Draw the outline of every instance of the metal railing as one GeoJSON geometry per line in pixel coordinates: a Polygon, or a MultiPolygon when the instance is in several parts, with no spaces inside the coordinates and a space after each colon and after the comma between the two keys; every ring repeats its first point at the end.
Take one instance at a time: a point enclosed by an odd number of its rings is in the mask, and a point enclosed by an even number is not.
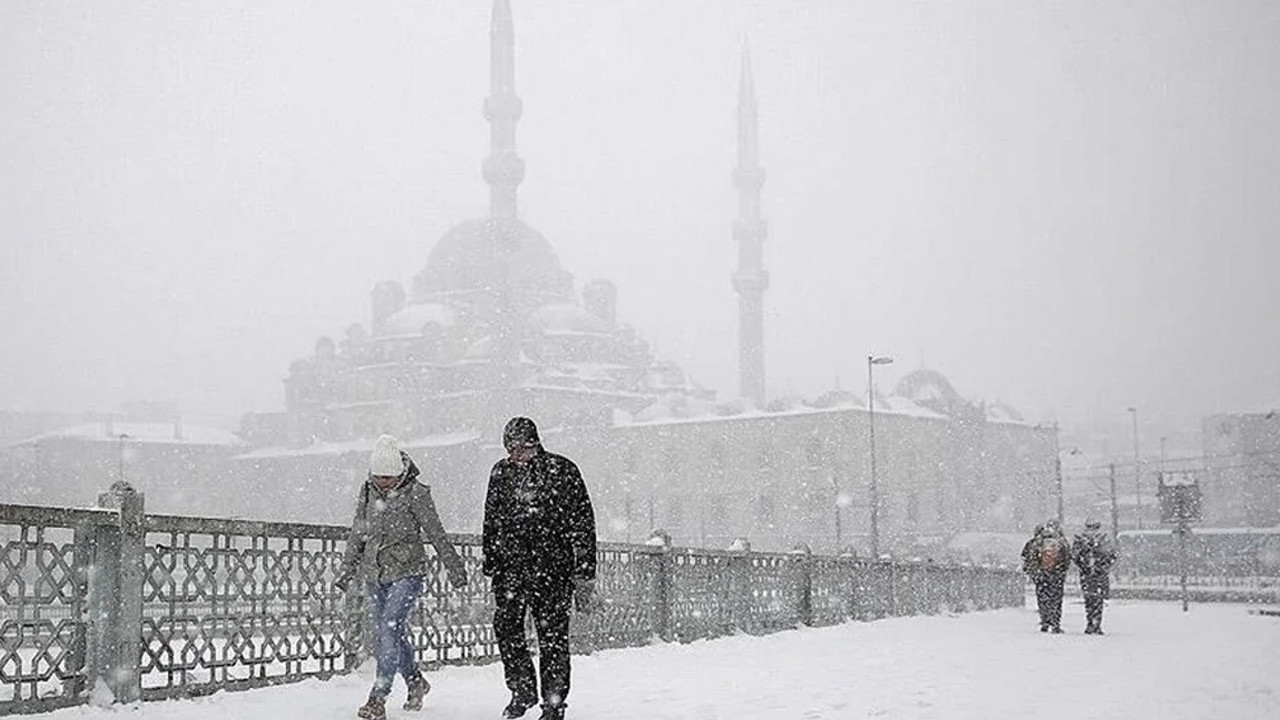
{"type": "MultiPolygon", "coordinates": [[[[119,483],[100,497],[97,510],[0,505],[0,714],[44,711],[87,702],[106,703],[181,697],[316,678],[352,671],[371,647],[361,592],[342,594],[334,590],[347,534],[347,527],[145,514],[142,495],[119,483]]],[[[766,633],[802,625],[827,625],[846,621],[1023,605],[1022,574],[1010,570],[816,556],[804,551],[781,554],[600,543],[596,610],[574,618],[571,641],[575,652],[713,637],[737,632],[766,633]]],[[[467,567],[468,585],[454,590],[433,554],[422,597],[411,617],[411,641],[423,666],[490,662],[498,658],[488,580],[482,576],[479,537],[451,535],[467,567]]]]}

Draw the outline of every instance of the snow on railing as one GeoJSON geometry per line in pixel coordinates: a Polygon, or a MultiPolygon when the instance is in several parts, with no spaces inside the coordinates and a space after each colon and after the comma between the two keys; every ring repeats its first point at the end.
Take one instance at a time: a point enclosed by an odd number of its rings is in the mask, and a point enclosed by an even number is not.
{"type": "MultiPolygon", "coordinates": [[[[361,592],[342,594],[334,588],[348,531],[346,527],[145,514],[142,495],[121,482],[100,497],[98,510],[0,505],[0,714],[35,712],[88,702],[107,703],[181,697],[319,678],[352,671],[368,654],[370,635],[361,592]]],[[[687,641],[739,632],[766,633],[798,626],[1021,605],[1024,597],[1021,575],[1011,570],[812,555],[804,546],[789,553],[757,553],[744,546],[724,551],[672,547],[668,538],[660,535],[644,545],[600,543],[596,602],[591,613],[575,615],[570,639],[575,651],[644,645],[654,640],[687,641]]],[[[454,590],[433,553],[423,595],[411,618],[410,640],[422,666],[490,662],[499,658],[492,626],[493,599],[481,568],[480,540],[475,535],[450,536],[468,568],[468,585],[454,590]]]]}

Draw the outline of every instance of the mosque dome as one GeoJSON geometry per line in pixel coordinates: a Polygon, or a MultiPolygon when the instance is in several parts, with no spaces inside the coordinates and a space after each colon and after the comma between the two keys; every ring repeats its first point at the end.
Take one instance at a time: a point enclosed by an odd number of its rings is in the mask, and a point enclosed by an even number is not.
{"type": "Polygon", "coordinates": [[[505,275],[520,294],[567,298],[571,291],[572,276],[562,269],[559,259],[549,242],[538,232],[521,220],[488,218],[468,221],[455,226],[444,234],[430,253],[426,266],[413,279],[414,298],[420,302],[433,294],[495,290],[502,287],[505,275]]]}

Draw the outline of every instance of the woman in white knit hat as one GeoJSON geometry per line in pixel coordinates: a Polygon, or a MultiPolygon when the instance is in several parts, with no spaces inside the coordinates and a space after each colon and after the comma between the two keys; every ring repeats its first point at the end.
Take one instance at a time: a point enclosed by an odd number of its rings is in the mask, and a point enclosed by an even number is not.
{"type": "Polygon", "coordinates": [[[366,582],[370,617],[376,632],[377,677],[366,702],[356,713],[363,720],[384,720],[385,704],[397,673],[404,677],[408,687],[405,710],[419,710],[430,687],[415,663],[413,648],[407,638],[407,616],[421,594],[429,565],[421,537],[425,534],[446,569],[451,586],[459,589],[467,584],[464,564],[449,540],[432,499],[429,487],[417,481],[419,470],[408,455],[399,449],[396,438],[386,434],[378,438],[370,457],[368,480],[361,486],[341,573],[335,583],[343,592],[358,575],[366,582]]]}

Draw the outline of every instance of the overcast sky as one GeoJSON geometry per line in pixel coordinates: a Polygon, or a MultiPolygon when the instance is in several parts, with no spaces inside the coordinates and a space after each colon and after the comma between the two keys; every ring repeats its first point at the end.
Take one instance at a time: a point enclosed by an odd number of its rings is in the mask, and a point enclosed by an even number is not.
{"type": "MultiPolygon", "coordinates": [[[[1280,2],[1244,1],[990,2],[647,0],[515,1],[518,89],[526,107],[517,142],[527,165],[520,215],[547,236],[578,283],[605,276],[619,285],[621,314],[658,348],[726,397],[736,391],[736,300],[731,288],[735,107],[742,38],[749,37],[760,109],[767,245],[767,370],[770,393],[818,394],[835,384],[862,392],[867,352],[893,354],[899,363],[881,370],[884,384],[923,364],[944,372],[966,397],[1009,402],[1035,419],[1121,421],[1132,404],[1149,418],[1182,419],[1280,401],[1280,339],[1275,284],[1280,263],[1280,2]]],[[[175,399],[189,417],[232,422],[244,411],[280,409],[287,365],[355,321],[369,321],[369,290],[382,278],[409,282],[445,229],[488,210],[480,166],[489,142],[480,104],[487,93],[489,0],[377,2],[68,2],[5,0],[0,15],[0,409],[106,410],[132,399],[175,399]]]]}

